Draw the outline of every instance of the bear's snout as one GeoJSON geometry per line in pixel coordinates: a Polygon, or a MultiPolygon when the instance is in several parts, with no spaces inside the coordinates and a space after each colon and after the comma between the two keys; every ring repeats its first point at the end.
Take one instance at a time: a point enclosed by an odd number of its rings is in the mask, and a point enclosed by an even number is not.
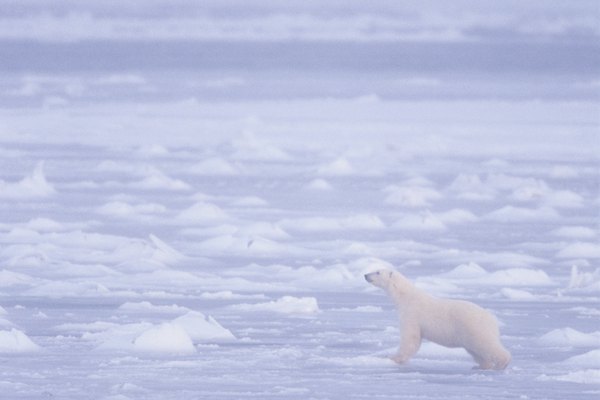
{"type": "Polygon", "coordinates": [[[364,277],[367,282],[372,283],[373,281],[373,276],[372,278],[373,273],[368,273],[370,274],[365,274],[364,277]]]}

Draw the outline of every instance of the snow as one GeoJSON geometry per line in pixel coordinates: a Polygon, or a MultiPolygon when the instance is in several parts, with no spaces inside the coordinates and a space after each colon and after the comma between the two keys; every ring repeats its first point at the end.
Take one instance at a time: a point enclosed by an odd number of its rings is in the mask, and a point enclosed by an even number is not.
{"type": "Polygon", "coordinates": [[[190,354],[196,352],[192,340],[183,327],[172,323],[164,323],[159,326],[153,327],[143,332],[133,340],[133,347],[135,351],[153,353],[182,354],[190,354]]]}
{"type": "Polygon", "coordinates": [[[493,398],[596,399],[600,393],[598,367],[600,299],[598,90],[598,17],[591,2],[558,1],[554,10],[535,2],[431,2],[307,2],[209,1],[199,5],[186,0],[155,0],[141,7],[96,1],[20,2],[19,10],[0,10],[0,369],[0,393],[13,399],[159,399],[212,398],[350,399],[359,398],[486,399],[493,398]],[[425,343],[409,364],[400,366],[391,361],[400,337],[398,316],[387,297],[364,281],[364,274],[380,268],[395,268],[432,295],[472,301],[491,311],[500,322],[501,338],[514,357],[506,372],[472,371],[473,361],[465,351],[425,343]]]}
{"type": "Polygon", "coordinates": [[[182,327],[194,342],[208,342],[231,341],[236,339],[232,332],[222,326],[211,316],[204,316],[202,313],[191,311],[173,320],[173,324],[177,325],[182,327]]]}
{"type": "Polygon", "coordinates": [[[0,331],[0,353],[23,353],[36,352],[40,350],[39,346],[34,343],[25,333],[19,330],[13,328],[9,331],[3,330],[0,331]]]}
{"type": "Polygon", "coordinates": [[[273,301],[250,304],[243,303],[233,306],[234,308],[246,311],[265,311],[286,314],[314,314],[320,312],[317,300],[313,297],[302,297],[300,298],[292,296],[285,296],[273,301]]]}
{"type": "Polygon", "coordinates": [[[600,331],[589,333],[583,333],[571,328],[556,329],[543,335],[540,339],[541,343],[545,345],[575,347],[596,347],[600,346],[600,331]]]}
{"type": "Polygon", "coordinates": [[[16,200],[25,199],[44,198],[49,197],[55,194],[56,190],[52,184],[47,181],[44,171],[44,162],[39,162],[32,173],[26,176],[22,179],[16,182],[6,182],[0,179],[0,198],[4,198],[16,200]]]}

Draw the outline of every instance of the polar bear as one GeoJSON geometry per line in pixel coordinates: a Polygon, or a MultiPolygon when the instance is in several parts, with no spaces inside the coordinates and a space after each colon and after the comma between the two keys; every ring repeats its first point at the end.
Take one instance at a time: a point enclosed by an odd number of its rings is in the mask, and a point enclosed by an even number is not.
{"type": "Polygon", "coordinates": [[[365,279],[370,283],[387,291],[397,308],[400,316],[401,324],[401,339],[399,348],[396,355],[391,358],[398,363],[406,363],[419,349],[422,339],[426,339],[447,347],[463,347],[475,360],[481,369],[493,369],[500,370],[505,368],[511,360],[511,355],[502,345],[499,338],[499,331],[496,319],[492,314],[480,307],[470,302],[458,300],[436,298],[415,287],[412,283],[399,272],[387,269],[383,269],[365,275],[365,279]]]}

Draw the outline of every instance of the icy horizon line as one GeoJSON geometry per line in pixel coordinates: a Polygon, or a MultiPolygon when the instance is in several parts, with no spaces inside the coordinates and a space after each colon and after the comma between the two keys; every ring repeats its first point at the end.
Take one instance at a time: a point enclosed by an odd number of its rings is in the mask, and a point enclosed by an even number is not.
{"type": "Polygon", "coordinates": [[[481,42],[492,40],[518,39],[527,41],[552,40],[594,41],[600,38],[600,19],[590,15],[570,18],[552,18],[541,16],[526,20],[512,16],[497,15],[493,17],[481,15],[468,15],[457,18],[446,16],[418,16],[413,18],[367,14],[328,17],[304,13],[299,14],[281,13],[244,17],[216,17],[207,15],[161,18],[115,17],[98,17],[88,12],[71,12],[61,16],[45,13],[15,17],[0,18],[0,40],[31,40],[43,42],[74,42],[90,40],[129,41],[159,40],[172,41],[184,40],[203,41],[294,41],[389,42],[481,42]]]}

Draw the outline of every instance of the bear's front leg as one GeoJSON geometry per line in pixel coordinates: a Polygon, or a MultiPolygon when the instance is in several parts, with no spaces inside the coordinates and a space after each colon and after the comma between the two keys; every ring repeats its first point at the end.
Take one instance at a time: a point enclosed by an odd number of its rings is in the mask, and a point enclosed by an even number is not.
{"type": "Polygon", "coordinates": [[[400,345],[396,354],[390,358],[397,363],[402,364],[408,362],[419,349],[421,344],[421,335],[419,326],[415,323],[409,323],[405,322],[402,326],[401,333],[401,338],[400,345]]]}

